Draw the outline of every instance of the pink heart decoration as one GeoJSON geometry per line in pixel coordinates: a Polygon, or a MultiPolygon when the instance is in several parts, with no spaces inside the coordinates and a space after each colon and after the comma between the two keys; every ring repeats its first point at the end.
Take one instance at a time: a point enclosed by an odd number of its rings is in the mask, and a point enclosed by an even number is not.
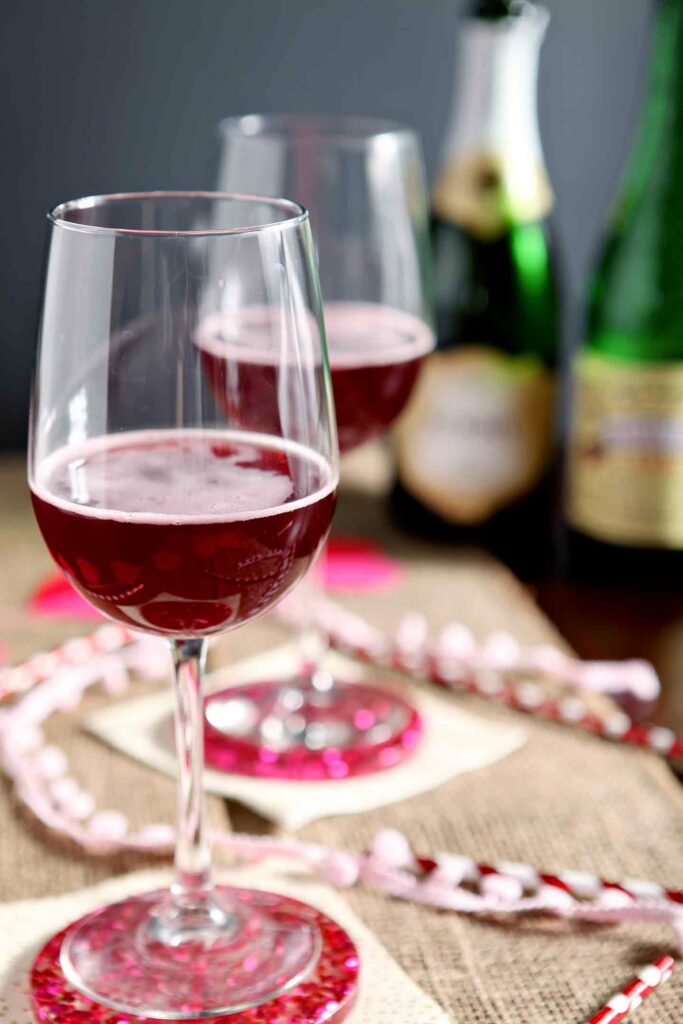
{"type": "Polygon", "coordinates": [[[101,621],[103,617],[78,593],[65,577],[60,574],[51,574],[43,580],[29,598],[27,602],[27,607],[30,612],[44,617],[72,619],[87,619],[101,621]]]}
{"type": "Polygon", "coordinates": [[[400,562],[384,553],[380,547],[369,541],[360,538],[348,536],[333,536],[329,542],[322,567],[322,580],[326,590],[362,593],[378,590],[394,589],[399,584],[403,576],[403,568],[400,562]]]}

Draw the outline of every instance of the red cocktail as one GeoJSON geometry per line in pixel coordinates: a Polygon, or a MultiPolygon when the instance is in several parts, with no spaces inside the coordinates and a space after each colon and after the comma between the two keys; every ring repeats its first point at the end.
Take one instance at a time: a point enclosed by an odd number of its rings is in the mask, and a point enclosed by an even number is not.
{"type": "MultiPolygon", "coordinates": [[[[371,303],[327,303],[324,313],[340,450],[346,452],[386,432],[405,406],[415,384],[423,357],[433,348],[433,335],[423,320],[399,310],[371,303]]],[[[276,326],[267,310],[256,307],[233,316],[213,316],[201,325],[197,338],[207,376],[216,399],[239,425],[250,429],[279,431],[282,427],[276,389],[279,361],[284,358],[276,326]]]]}
{"type": "Polygon", "coordinates": [[[108,436],[57,451],[39,465],[32,487],[33,507],[45,542],[56,561],[87,600],[105,614],[138,629],[174,636],[203,636],[230,628],[266,610],[302,577],[328,531],[334,507],[334,489],[326,461],[302,445],[274,438],[227,431],[159,430],[108,436]]]}

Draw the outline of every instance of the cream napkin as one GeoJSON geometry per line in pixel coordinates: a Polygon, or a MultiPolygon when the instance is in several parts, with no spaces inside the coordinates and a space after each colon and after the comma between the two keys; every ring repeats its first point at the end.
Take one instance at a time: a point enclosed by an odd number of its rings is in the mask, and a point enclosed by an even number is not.
{"type": "MultiPolygon", "coordinates": [[[[300,781],[272,780],[233,775],[211,769],[205,770],[205,788],[213,793],[236,800],[290,831],[323,817],[367,811],[424,793],[460,774],[491,765],[521,747],[527,738],[525,728],[517,723],[488,721],[458,707],[451,697],[401,682],[404,692],[422,714],[424,725],[423,738],[414,753],[403,763],[378,773],[349,779],[329,781],[300,781]]],[[[113,747],[171,776],[176,773],[169,721],[174,706],[170,689],[151,695],[114,704],[92,715],[85,724],[89,730],[113,747]]],[[[299,654],[296,644],[282,646],[212,674],[207,679],[207,692],[214,692],[238,680],[244,682],[267,678],[286,678],[296,671],[299,654]]],[[[330,669],[351,682],[364,676],[360,664],[332,652],[328,657],[330,669]]]]}
{"type": "MultiPolygon", "coordinates": [[[[241,886],[252,886],[278,891],[314,905],[334,919],[346,929],[356,944],[361,956],[361,976],[359,1000],[349,1019],[349,1024],[449,1024],[448,1018],[433,1000],[406,975],[377,939],[356,917],[341,896],[324,884],[304,878],[274,876],[272,863],[267,869],[262,865],[231,872],[225,880],[241,886]]],[[[83,913],[131,893],[140,892],[168,884],[170,877],[169,873],[154,870],[113,878],[95,887],[69,894],[36,900],[17,901],[0,906],[0,1023],[5,1024],[35,1024],[27,993],[27,977],[33,959],[46,939],[83,913]]]]}

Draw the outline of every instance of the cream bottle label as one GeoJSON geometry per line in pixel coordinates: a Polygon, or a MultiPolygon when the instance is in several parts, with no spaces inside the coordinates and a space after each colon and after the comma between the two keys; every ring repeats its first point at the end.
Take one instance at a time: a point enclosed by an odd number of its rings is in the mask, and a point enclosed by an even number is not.
{"type": "Polygon", "coordinates": [[[623,361],[588,351],[581,355],[577,361],[574,427],[570,445],[568,519],[575,528],[599,540],[626,545],[683,548],[683,364],[677,362],[646,364],[623,361]]]}
{"type": "Polygon", "coordinates": [[[552,450],[553,390],[552,375],[536,357],[507,355],[485,346],[472,345],[433,354],[424,367],[413,399],[397,430],[397,448],[400,476],[408,490],[443,518],[462,525],[477,525],[532,490],[546,470],[552,450]]]}

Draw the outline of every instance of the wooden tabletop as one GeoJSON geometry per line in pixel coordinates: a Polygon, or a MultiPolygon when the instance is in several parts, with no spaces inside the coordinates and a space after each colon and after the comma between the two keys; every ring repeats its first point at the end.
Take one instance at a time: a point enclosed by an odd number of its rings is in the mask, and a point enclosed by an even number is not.
{"type": "Polygon", "coordinates": [[[654,717],[657,721],[683,733],[683,581],[680,589],[651,589],[645,590],[610,587],[593,588],[557,578],[542,582],[534,588],[539,605],[578,654],[583,658],[610,659],[644,658],[652,662],[662,682],[662,696],[654,717]]]}

